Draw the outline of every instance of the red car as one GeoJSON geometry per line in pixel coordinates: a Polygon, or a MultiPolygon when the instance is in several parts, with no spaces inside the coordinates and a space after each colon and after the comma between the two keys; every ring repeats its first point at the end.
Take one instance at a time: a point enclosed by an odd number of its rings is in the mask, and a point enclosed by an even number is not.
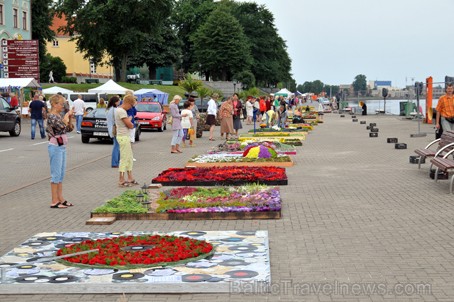
{"type": "Polygon", "coordinates": [[[145,129],[151,129],[156,128],[160,132],[166,130],[167,112],[163,110],[162,105],[157,102],[138,102],[136,106],[137,113],[135,117],[137,124],[140,124],[142,130],[145,129]]]}

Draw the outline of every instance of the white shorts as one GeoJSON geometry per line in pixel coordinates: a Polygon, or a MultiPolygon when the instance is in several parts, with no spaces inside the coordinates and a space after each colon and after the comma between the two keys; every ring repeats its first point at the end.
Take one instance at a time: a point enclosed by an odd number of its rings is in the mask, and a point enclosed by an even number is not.
{"type": "Polygon", "coordinates": [[[135,136],[136,128],[131,128],[133,129],[129,129],[130,142],[133,143],[135,142],[135,136]]]}

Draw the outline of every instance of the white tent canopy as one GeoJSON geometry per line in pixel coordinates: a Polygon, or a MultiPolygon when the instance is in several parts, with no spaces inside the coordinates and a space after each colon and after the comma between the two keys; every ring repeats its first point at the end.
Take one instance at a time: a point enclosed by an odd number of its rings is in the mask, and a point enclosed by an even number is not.
{"type": "Polygon", "coordinates": [[[294,94],[285,88],[283,88],[274,94],[277,96],[284,96],[289,97],[294,94]]]}
{"type": "Polygon", "coordinates": [[[67,89],[56,86],[54,86],[42,90],[42,93],[45,94],[58,94],[56,93],[61,92],[63,94],[73,93],[74,91],[67,89]]]}
{"type": "Polygon", "coordinates": [[[116,94],[125,94],[125,92],[130,89],[128,89],[121,86],[112,80],[110,80],[98,87],[94,88],[88,90],[88,92],[93,93],[97,93],[116,94]]]}
{"type": "Polygon", "coordinates": [[[19,89],[26,87],[37,88],[41,87],[39,83],[33,78],[0,78],[0,88],[7,88],[9,87],[19,89]]]}

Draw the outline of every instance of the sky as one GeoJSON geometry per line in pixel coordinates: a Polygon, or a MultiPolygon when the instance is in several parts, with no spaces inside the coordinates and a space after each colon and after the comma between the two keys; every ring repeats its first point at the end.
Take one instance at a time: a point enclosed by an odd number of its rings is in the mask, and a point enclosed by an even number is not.
{"type": "Polygon", "coordinates": [[[380,80],[391,81],[394,87],[404,87],[418,81],[424,82],[427,77],[432,76],[434,82],[443,82],[446,75],[454,77],[454,0],[281,0],[236,0],[242,2],[255,2],[260,5],[265,5],[274,15],[276,28],[281,37],[286,41],[289,55],[292,61],[292,75],[298,84],[318,80],[330,85],[351,84],[357,75],[362,74],[370,81],[380,80]]]}

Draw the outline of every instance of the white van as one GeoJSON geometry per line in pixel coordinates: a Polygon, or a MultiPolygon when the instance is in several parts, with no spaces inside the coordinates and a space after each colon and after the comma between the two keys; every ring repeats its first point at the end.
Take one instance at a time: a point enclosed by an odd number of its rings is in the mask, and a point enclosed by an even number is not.
{"type": "MultiPolygon", "coordinates": [[[[101,97],[105,100],[106,106],[108,102],[107,94],[90,93],[84,92],[75,92],[73,93],[62,93],[62,94],[68,101],[71,109],[73,105],[73,102],[77,99],[79,95],[81,95],[83,100],[84,100],[85,106],[86,111],[89,112],[95,109],[101,97]]],[[[50,104],[48,102],[48,108],[50,108],[50,104]]]]}
{"type": "Polygon", "coordinates": [[[95,109],[101,97],[105,100],[107,106],[108,99],[106,94],[90,93],[82,92],[78,92],[80,93],[74,92],[76,93],[70,93],[67,95],[63,94],[71,104],[77,99],[79,95],[81,95],[83,100],[85,103],[85,108],[87,112],[89,112],[95,109]]]}

